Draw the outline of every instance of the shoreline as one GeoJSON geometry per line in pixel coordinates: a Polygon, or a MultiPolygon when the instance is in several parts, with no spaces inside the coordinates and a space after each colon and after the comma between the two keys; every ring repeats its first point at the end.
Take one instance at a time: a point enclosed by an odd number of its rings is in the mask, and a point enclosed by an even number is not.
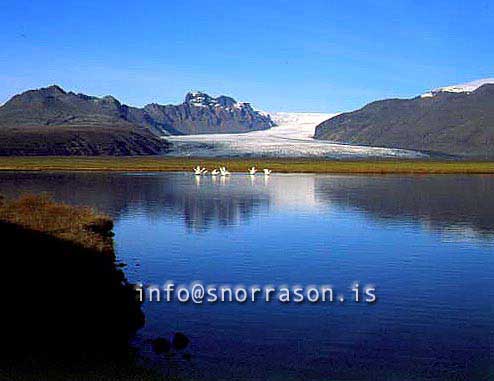
{"type": "Polygon", "coordinates": [[[132,340],[137,331],[144,326],[145,320],[141,302],[137,299],[133,284],[129,282],[116,257],[113,235],[113,219],[87,206],[76,206],[54,201],[49,196],[25,193],[13,198],[5,198],[0,195],[0,237],[5,247],[0,275],[7,284],[15,284],[15,290],[6,287],[1,294],[3,305],[6,309],[5,322],[0,328],[2,340],[1,347],[9,353],[9,357],[0,359],[0,368],[7,379],[35,380],[44,379],[64,380],[69,379],[116,379],[118,375],[135,375],[131,379],[153,380],[152,371],[140,366],[132,340]]]}
{"type": "Polygon", "coordinates": [[[275,173],[315,173],[338,174],[494,174],[494,161],[478,161],[410,160],[392,160],[388,159],[376,160],[351,160],[298,159],[226,158],[185,158],[154,156],[113,157],[83,157],[25,156],[23,157],[0,157],[0,171],[67,171],[130,172],[192,172],[193,166],[200,165],[209,169],[225,166],[232,172],[246,173],[248,168],[254,165],[260,169],[269,168],[275,173]]]}

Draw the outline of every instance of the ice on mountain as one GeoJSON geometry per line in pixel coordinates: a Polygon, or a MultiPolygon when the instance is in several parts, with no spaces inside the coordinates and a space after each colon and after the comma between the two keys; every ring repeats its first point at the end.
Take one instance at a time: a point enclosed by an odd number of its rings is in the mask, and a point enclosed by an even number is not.
{"type": "Polygon", "coordinates": [[[494,84],[494,78],[487,78],[460,84],[442,87],[432,90],[421,95],[421,97],[431,97],[437,94],[442,92],[461,93],[466,92],[464,93],[469,93],[474,91],[480,87],[485,84],[494,84]]]}

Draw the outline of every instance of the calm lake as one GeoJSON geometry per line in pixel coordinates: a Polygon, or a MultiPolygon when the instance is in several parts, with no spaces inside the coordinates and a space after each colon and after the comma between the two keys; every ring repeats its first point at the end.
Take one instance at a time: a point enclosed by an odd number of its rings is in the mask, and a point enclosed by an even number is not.
{"type": "Polygon", "coordinates": [[[235,174],[229,178],[198,177],[183,173],[114,174],[109,173],[40,173],[12,172],[0,174],[0,194],[11,196],[29,192],[49,192],[57,199],[69,203],[91,205],[115,218],[115,238],[118,260],[126,264],[125,273],[130,282],[161,285],[169,279],[178,284],[201,280],[204,284],[311,285],[329,284],[346,293],[355,281],[375,286],[378,299],[374,304],[347,302],[343,303],[287,304],[273,302],[209,304],[145,303],[146,325],[139,333],[135,343],[146,362],[179,379],[216,380],[469,380],[473,381],[492,380],[494,376],[494,176],[404,176],[274,175],[267,178],[235,174]],[[153,354],[149,340],[176,331],[184,332],[190,339],[190,361],[179,354],[161,357],[153,354]]]}

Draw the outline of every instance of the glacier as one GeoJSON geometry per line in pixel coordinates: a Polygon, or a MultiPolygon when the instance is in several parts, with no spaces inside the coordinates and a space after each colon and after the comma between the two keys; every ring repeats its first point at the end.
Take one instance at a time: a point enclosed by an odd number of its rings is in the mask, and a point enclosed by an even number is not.
{"type": "Polygon", "coordinates": [[[419,152],[407,150],[342,144],[326,141],[317,140],[313,138],[316,126],[320,123],[339,114],[295,112],[275,112],[269,114],[277,125],[269,129],[245,133],[229,134],[213,134],[191,135],[169,136],[163,137],[173,144],[173,149],[166,155],[182,157],[250,157],[311,158],[332,158],[336,159],[367,158],[419,158],[428,156],[419,152]]]}

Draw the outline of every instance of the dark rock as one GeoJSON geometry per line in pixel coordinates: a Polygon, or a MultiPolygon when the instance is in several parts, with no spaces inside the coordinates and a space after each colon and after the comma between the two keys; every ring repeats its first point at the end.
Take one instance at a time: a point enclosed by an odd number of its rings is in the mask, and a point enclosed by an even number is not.
{"type": "Polygon", "coordinates": [[[188,345],[190,341],[189,340],[183,333],[178,332],[173,335],[172,342],[173,347],[178,350],[182,350],[185,349],[188,345]]]}
{"type": "Polygon", "coordinates": [[[191,359],[191,354],[188,352],[187,352],[183,354],[183,358],[188,361],[192,360],[191,359]]]}
{"type": "Polygon", "coordinates": [[[155,353],[160,354],[169,352],[171,348],[171,345],[169,340],[165,338],[157,338],[152,341],[152,346],[155,353]]]}

